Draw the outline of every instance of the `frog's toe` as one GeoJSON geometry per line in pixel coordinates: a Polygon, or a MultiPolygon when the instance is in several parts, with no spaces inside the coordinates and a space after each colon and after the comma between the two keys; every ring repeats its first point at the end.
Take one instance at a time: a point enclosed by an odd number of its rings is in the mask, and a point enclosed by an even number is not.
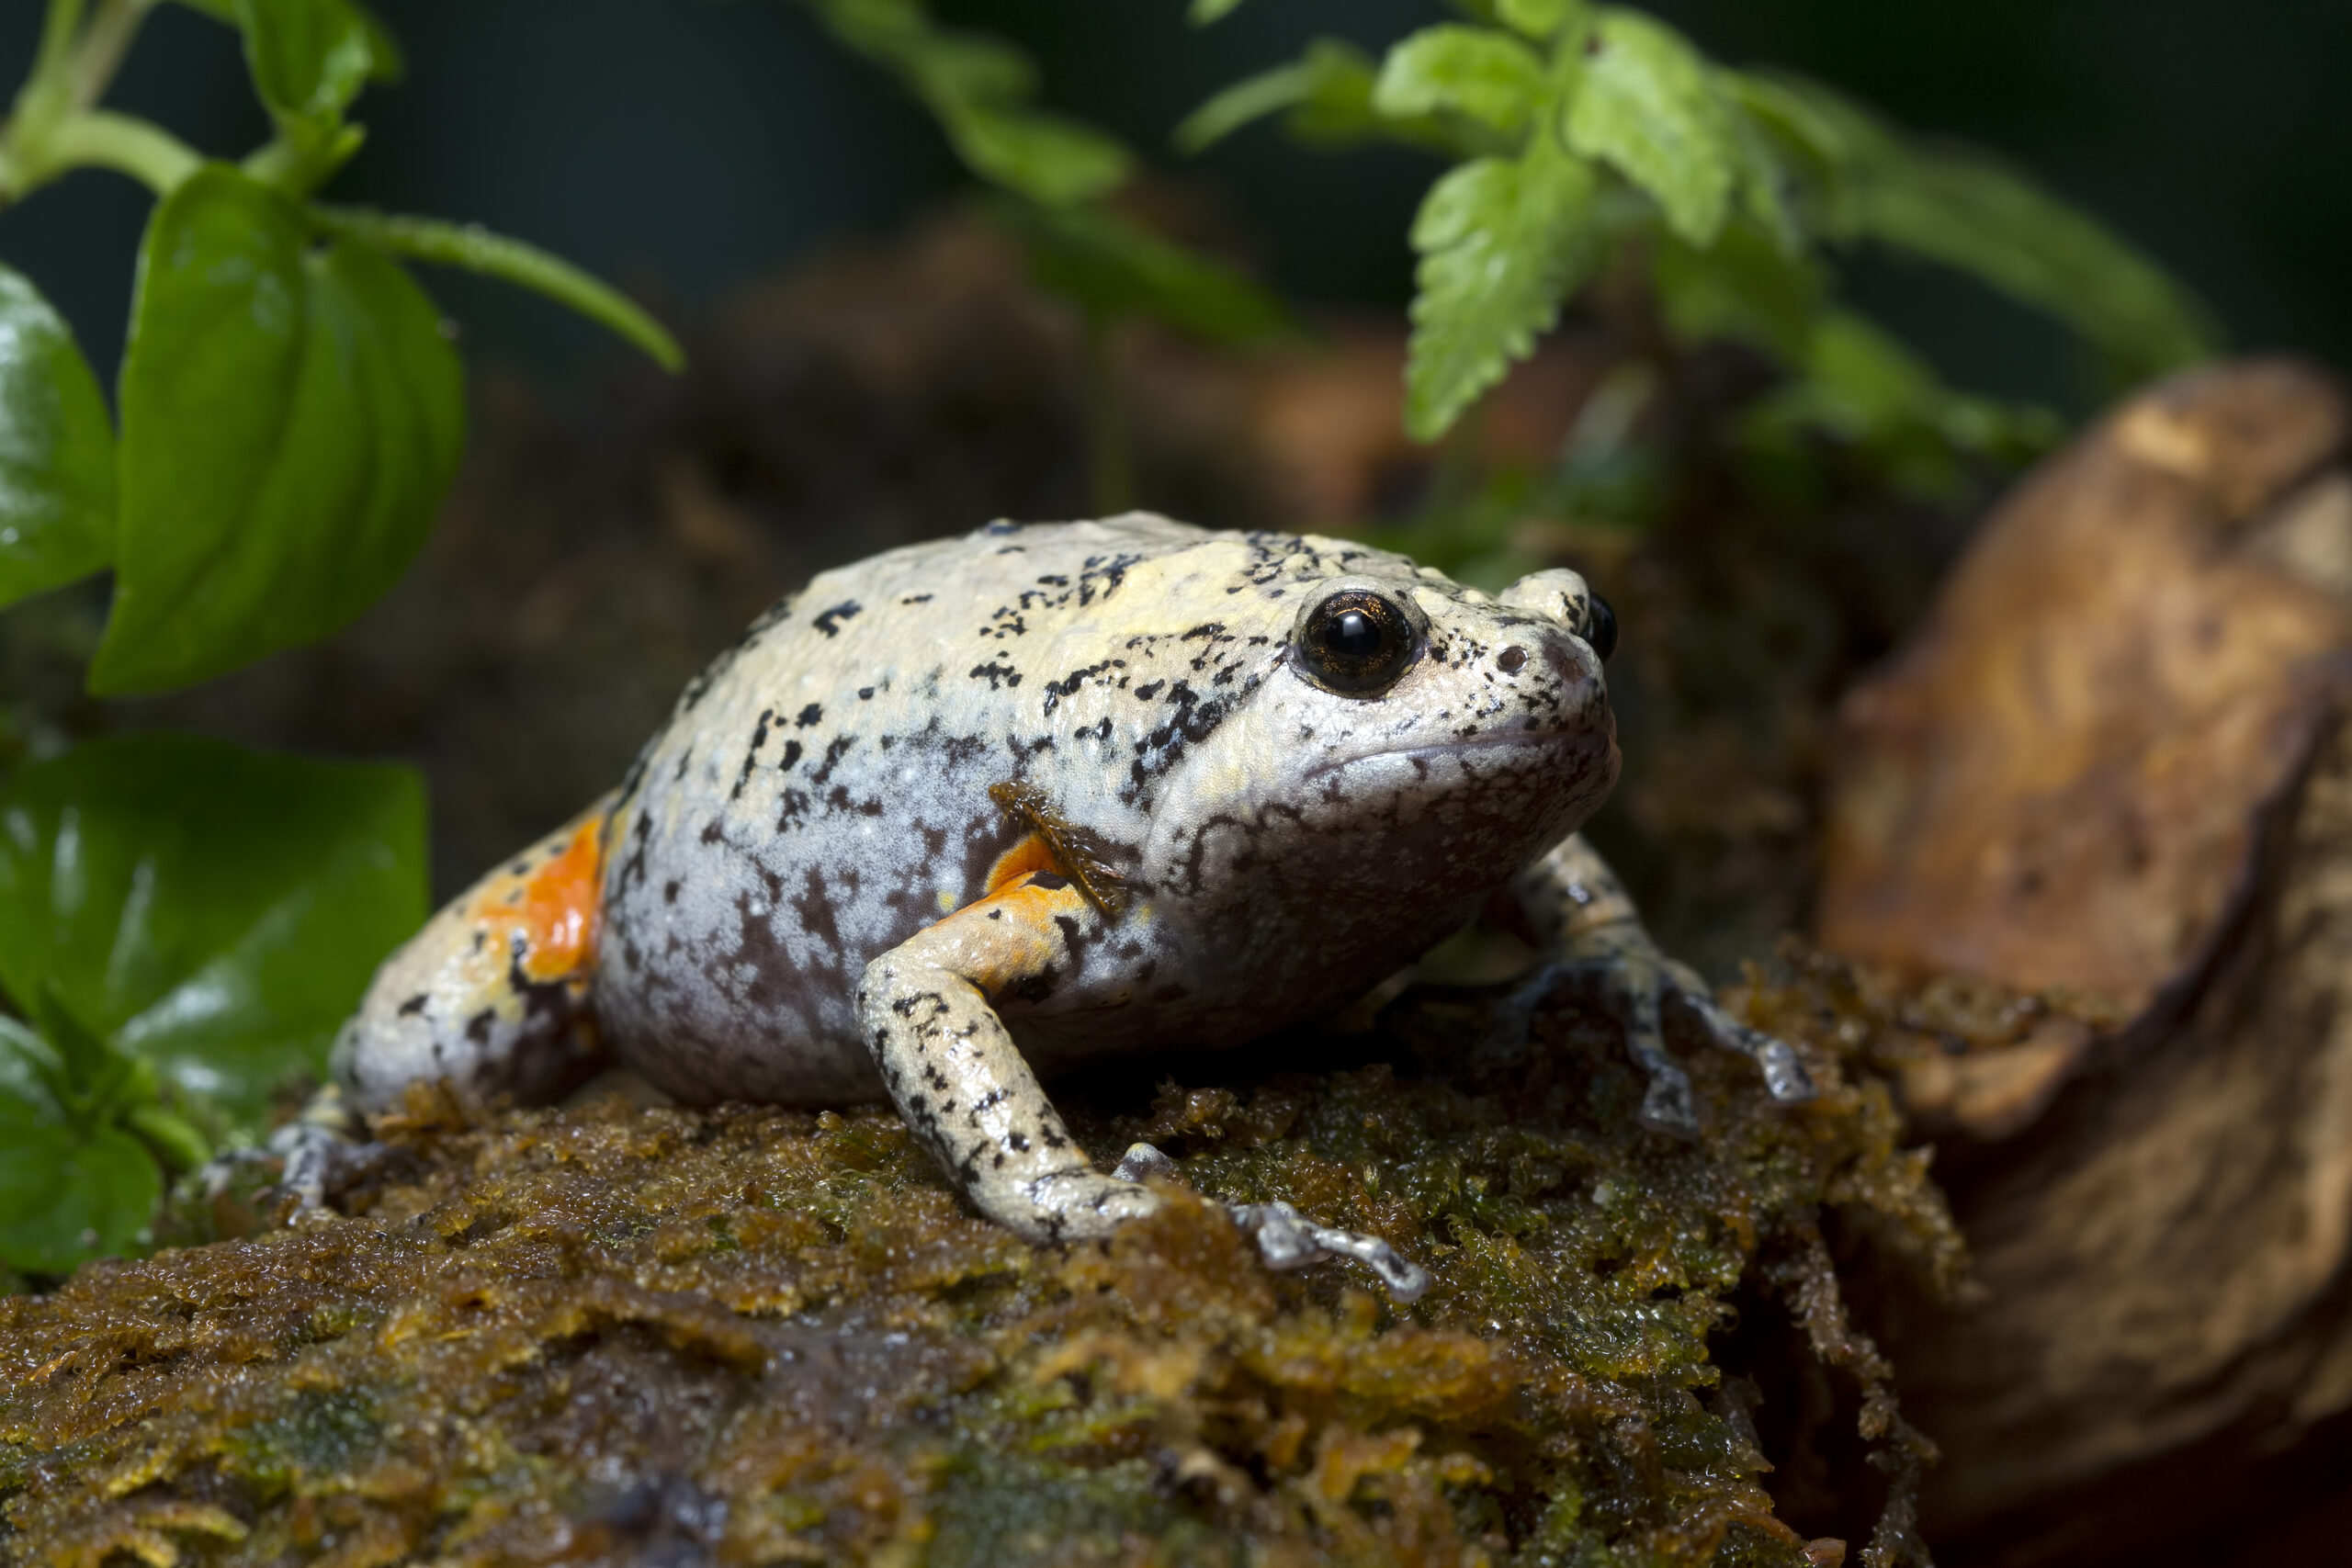
{"type": "Polygon", "coordinates": [[[1688,1075],[1679,1066],[1670,1064],[1650,1067],[1648,1087],[1636,1118],[1648,1131],[1686,1140],[1696,1140],[1701,1134],[1693,1089],[1688,1075]]]}
{"type": "Polygon", "coordinates": [[[1792,1047],[1787,1043],[1739,1021],[1713,1001],[1701,986],[1679,987],[1675,995],[1681,1007],[1716,1045],[1751,1056],[1758,1064],[1772,1099],[1780,1103],[1801,1103],[1815,1099],[1819,1091],[1792,1047]]]}
{"type": "Polygon", "coordinates": [[[1419,1300],[1431,1284],[1430,1275],[1419,1266],[1402,1257],[1383,1238],[1327,1226],[1308,1219],[1288,1202],[1276,1201],[1263,1203],[1230,1205],[1236,1224],[1253,1238],[1267,1267],[1280,1271],[1300,1268],[1335,1257],[1351,1258],[1371,1269],[1401,1304],[1419,1300]]]}
{"type": "Polygon", "coordinates": [[[1180,1179],[1180,1168],[1170,1156],[1149,1143],[1138,1142],[1130,1145],[1111,1173],[1114,1179],[1139,1184],[1150,1179],[1175,1180],[1180,1179]]]}

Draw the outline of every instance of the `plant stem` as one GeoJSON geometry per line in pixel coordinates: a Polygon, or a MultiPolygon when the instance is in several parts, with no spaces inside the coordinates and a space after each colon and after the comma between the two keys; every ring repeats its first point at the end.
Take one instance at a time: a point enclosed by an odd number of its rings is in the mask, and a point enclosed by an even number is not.
{"type": "Polygon", "coordinates": [[[168,194],[200,166],[200,155],[164,130],[145,121],[103,110],[73,115],[59,124],[47,143],[51,158],[59,172],[77,165],[112,168],[138,179],[160,197],[168,194]]]}
{"type": "Polygon", "coordinates": [[[0,207],[7,206],[77,166],[106,166],[127,172],[162,194],[194,169],[199,159],[158,127],[96,110],[154,0],[100,0],[96,14],[83,26],[88,0],[51,0],[32,70],[17,95],[10,117],[0,128],[0,207]]]}
{"type": "Polygon", "coordinates": [[[88,110],[103,97],[154,0],[101,0],[100,7],[83,38],[71,65],[72,107],[88,110]]]}
{"type": "Polygon", "coordinates": [[[1134,479],[1128,435],[1113,350],[1113,324],[1101,311],[1086,311],[1082,342],[1083,415],[1089,458],[1092,505],[1097,516],[1109,516],[1129,510],[1133,504],[1134,479]]]}

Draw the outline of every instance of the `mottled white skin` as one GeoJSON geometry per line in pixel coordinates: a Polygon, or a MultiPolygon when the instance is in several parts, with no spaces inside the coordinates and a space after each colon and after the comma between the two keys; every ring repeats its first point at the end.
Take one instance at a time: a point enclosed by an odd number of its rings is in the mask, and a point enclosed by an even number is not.
{"type": "MultiPolygon", "coordinates": [[[[1581,905],[1623,895],[1573,833],[1614,782],[1618,758],[1600,662],[1583,638],[1587,591],[1573,572],[1543,572],[1493,599],[1392,554],[1315,536],[1219,534],[1136,513],[1099,523],[989,528],[827,572],[772,612],[689,689],[617,794],[606,830],[601,934],[586,991],[599,1038],[620,1061],[682,1100],[837,1104],[887,1095],[980,1210],[1033,1239],[1095,1236],[1158,1201],[1148,1188],[1091,1170],[1035,1077],[1091,1056],[1239,1043],[1347,1001],[1463,923],[1494,888],[1512,884],[1555,949],[1555,976],[1599,973],[1658,1090],[1645,1119],[1690,1133],[1689,1089],[1658,1041],[1659,998],[1679,998],[1724,1043],[1759,1055],[1782,1099],[1809,1093],[1791,1056],[1713,1011],[1695,978],[1657,954],[1632,914],[1581,905]],[[1340,582],[1384,589],[1425,625],[1413,663],[1377,695],[1345,696],[1312,678],[1292,648],[1300,612],[1340,582]],[[1007,782],[1026,785],[1120,881],[1114,901],[1047,872],[991,891],[990,867],[1029,832],[988,794],[1007,782]]],[[[413,1077],[447,1075],[476,1088],[546,1082],[545,1035],[530,1008],[488,1006],[456,980],[420,1007],[412,979],[456,976],[455,937],[428,931],[379,977],[339,1054],[339,1072],[359,1110],[379,1109],[413,1077]]]]}

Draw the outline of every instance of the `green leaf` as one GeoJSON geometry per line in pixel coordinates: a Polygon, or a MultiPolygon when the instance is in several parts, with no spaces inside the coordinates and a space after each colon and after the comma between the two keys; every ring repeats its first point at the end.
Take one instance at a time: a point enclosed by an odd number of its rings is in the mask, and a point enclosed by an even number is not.
{"type": "Polygon", "coordinates": [[[1372,60],[1351,43],[1321,39],[1309,45],[1299,62],[1250,77],[1216,94],[1180,123],[1170,138],[1179,151],[1195,154],[1255,120],[1274,114],[1285,114],[1288,133],[1309,145],[1341,146],[1379,140],[1468,156],[1487,149],[1464,147],[1451,129],[1431,116],[1385,116],[1374,107],[1375,71],[1372,60]]]}
{"type": "Polygon", "coordinates": [[[368,209],[319,205],[311,209],[311,219],[327,232],[424,263],[460,268],[537,291],[606,327],[647,354],[662,367],[675,374],[684,367],[684,354],[670,332],[628,299],[576,266],[536,247],[474,225],[459,225],[425,218],[382,214],[368,209]]]}
{"type": "Polygon", "coordinates": [[[1573,20],[1579,18],[1587,9],[1582,0],[1499,0],[1495,8],[1497,16],[1504,24],[1538,41],[1548,41],[1562,33],[1573,20]]]}
{"type": "Polygon", "coordinates": [[[140,735],[90,742],[61,757],[28,765],[0,785],[0,981],[20,1000],[52,983],[76,1016],[175,1083],[252,1125],[266,1108],[269,1092],[296,1070],[322,1071],[330,1041],[384,954],[420,926],[426,911],[423,788],[408,769],[272,756],[203,739],[140,735]]]}
{"type": "Polygon", "coordinates": [[[1696,245],[1710,243],[1727,218],[1740,160],[1736,127],[1703,61],[1679,33],[1646,16],[1613,7],[1601,10],[1564,125],[1569,145],[1578,152],[1611,164],[1657,199],[1674,232],[1696,245]]]}
{"type": "Polygon", "coordinates": [[[163,1177],[154,1158],[134,1135],[111,1125],[79,1133],[66,1126],[37,1122],[0,1100],[0,1261],[27,1271],[62,1276],[91,1258],[123,1253],[145,1238],[163,1190],[163,1177]]]}
{"type": "Polygon", "coordinates": [[[1921,151],[1865,184],[1860,197],[1860,227],[1871,239],[1961,271],[2064,322],[2093,346],[2126,382],[2148,379],[2213,355],[2220,336],[2209,314],[2177,282],[2101,225],[1988,158],[1957,150],[1921,151]]]}
{"type": "Polygon", "coordinates": [[[1412,241],[1420,256],[1407,375],[1406,428],[1417,440],[1435,440],[1555,322],[1562,299],[1588,276],[1599,251],[1594,216],[1595,180],[1588,168],[1562,152],[1551,137],[1537,137],[1518,160],[1477,159],[1451,170],[1433,186],[1413,223],[1412,241]]]}
{"type": "Polygon", "coordinates": [[[366,34],[371,60],[369,80],[380,85],[396,85],[406,77],[408,66],[405,51],[389,28],[370,6],[356,0],[350,0],[353,11],[359,18],[366,34]]]}
{"type": "Polygon", "coordinates": [[[1243,0],[1192,0],[1188,14],[1188,21],[1194,27],[1204,27],[1216,22],[1238,8],[1243,0]]]}
{"type": "Polygon", "coordinates": [[[939,28],[918,0],[809,0],[810,7],[845,46],[892,73],[933,113],[960,159],[981,179],[1049,205],[1089,200],[1120,185],[1132,171],[1132,157],[1117,141],[1089,126],[1037,109],[1028,101],[1035,90],[1035,71],[1021,51],[992,36],[939,28]]]}
{"type": "Polygon", "coordinates": [[[313,249],[308,220],[290,201],[218,164],[201,171],[156,209],[143,246],[121,389],[120,505],[115,603],[89,684],[105,695],[152,691],[212,677],[270,652],[322,637],[356,616],[400,574],[422,542],[458,458],[463,434],[463,372],[434,306],[393,262],[347,240],[313,249]]]}
{"type": "Polygon", "coordinates": [[[1101,196],[1125,182],[1133,168],[1132,155],[1115,140],[1075,121],[1033,110],[1015,112],[991,107],[965,107],[942,112],[943,125],[955,150],[969,169],[992,184],[1049,205],[1072,205],[1101,196]]]}
{"type": "Polygon", "coordinates": [[[1744,78],[1739,92],[1759,118],[1775,121],[1783,139],[1806,145],[1826,172],[1827,231],[1834,238],[1878,243],[1949,266],[2057,320],[2089,344],[2126,380],[2145,379],[2213,355],[2221,336],[2210,314],[2187,288],[2103,226],[1986,154],[1951,145],[1924,145],[1905,138],[1849,98],[1803,78],[1778,75],[1744,78]]]}
{"type": "Polygon", "coordinates": [[[1374,88],[1373,105],[1383,116],[1397,118],[1449,111],[1464,115],[1508,136],[1521,135],[1541,108],[1546,93],[1544,63],[1529,46],[1500,31],[1458,24],[1442,24],[1420,29],[1390,50],[1374,88]]]}
{"type": "Polygon", "coordinates": [[[0,1016],[0,1265],[48,1274],[63,1274],[91,1258],[123,1251],[140,1239],[162,1194],[162,1177],[153,1158],[137,1140],[108,1122],[83,1123],[58,1099],[54,1088],[64,1070],[51,1044],[15,1020],[0,1016]]]}
{"type": "Polygon", "coordinates": [[[994,210],[1022,240],[1033,277],[1039,286],[1069,299],[1091,315],[1104,319],[1145,316],[1209,342],[1238,345],[1294,333],[1296,327],[1280,302],[1238,270],[1216,259],[1171,244],[1100,209],[1047,208],[1007,202],[994,210]]]}
{"type": "Polygon", "coordinates": [[[323,130],[332,128],[377,70],[371,30],[367,18],[347,0],[233,0],[234,15],[243,30],[249,70],[262,101],[282,123],[298,122],[323,130]]]}
{"type": "Polygon", "coordinates": [[[115,500],[114,437],[106,402],[65,322],[21,274],[0,265],[0,605],[55,588],[103,569],[112,558],[115,500]]]}

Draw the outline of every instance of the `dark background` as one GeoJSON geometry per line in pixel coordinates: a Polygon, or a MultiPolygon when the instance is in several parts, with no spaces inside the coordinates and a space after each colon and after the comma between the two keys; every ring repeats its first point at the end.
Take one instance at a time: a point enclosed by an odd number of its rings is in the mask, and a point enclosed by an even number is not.
{"type": "MultiPolygon", "coordinates": [[[[380,0],[413,56],[409,80],[360,104],[372,142],[331,190],[336,198],[481,221],[544,244],[626,284],[674,317],[833,238],[883,233],[965,179],[921,110],[782,0],[380,0]]],[[[2342,81],[2352,62],[2352,6],[2342,0],[2269,0],[2226,7],[2185,0],[1662,0],[1655,6],[1722,60],[1796,67],[1855,92],[1916,129],[1965,137],[2007,154],[2144,245],[2210,300],[2240,348],[2290,347],[2352,366],[2352,117],[2342,81]]],[[[951,0],[944,15],[1016,37],[1044,63],[1046,101],[1110,125],[1212,210],[1269,276],[1303,299],[1396,308],[1409,289],[1405,226],[1432,166],[1407,153],[1306,153],[1261,127],[1193,164],[1167,152],[1168,128],[1220,85],[1292,56],[1306,37],[1339,32],[1375,48],[1442,12],[1420,0],[1255,0],[1205,32],[1185,26],[1182,0],[951,0]]],[[[145,192],[116,175],[85,172],[0,216],[0,257],[28,271],[73,320],[104,380],[119,352],[145,192]]],[[[1865,260],[1851,274],[1860,299],[1970,387],[2080,405],[2075,367],[2053,331],[1962,284],[1865,260]]],[[[165,5],[151,21],[110,101],[158,119],[206,152],[240,155],[266,135],[230,33],[190,11],[165,5]]],[[[607,347],[592,328],[503,288],[443,274],[430,280],[479,353],[560,376],[607,347]]],[[[40,22],[37,0],[7,0],[0,25],[0,83],[19,81],[40,22]]]]}

